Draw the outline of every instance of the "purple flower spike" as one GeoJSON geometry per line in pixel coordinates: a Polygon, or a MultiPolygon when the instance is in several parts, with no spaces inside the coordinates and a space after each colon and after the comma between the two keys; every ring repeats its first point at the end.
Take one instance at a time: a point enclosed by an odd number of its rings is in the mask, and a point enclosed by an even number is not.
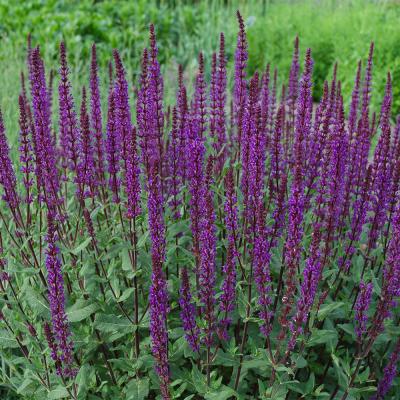
{"type": "Polygon", "coordinates": [[[34,131],[35,171],[38,187],[43,191],[42,195],[47,205],[50,209],[54,209],[61,201],[59,194],[60,185],[56,160],[55,146],[51,130],[51,119],[48,95],[48,91],[46,85],[44,64],[40,54],[39,48],[35,48],[30,52],[29,61],[31,92],[33,107],[34,127],[34,131]]]}
{"type": "Polygon", "coordinates": [[[222,294],[219,300],[220,302],[220,309],[223,314],[222,318],[219,322],[218,336],[223,340],[228,340],[229,336],[227,330],[232,321],[231,314],[234,310],[236,305],[235,303],[236,295],[236,260],[238,256],[235,245],[232,241],[228,241],[228,246],[225,265],[221,268],[224,275],[224,279],[221,288],[222,294]]]}
{"type": "Polygon", "coordinates": [[[304,184],[303,180],[304,160],[304,142],[310,130],[312,106],[311,81],[312,69],[313,63],[311,57],[311,51],[309,48],[306,54],[305,67],[300,85],[299,96],[295,126],[294,161],[293,181],[288,206],[289,220],[288,233],[285,248],[286,282],[286,291],[284,296],[283,307],[280,317],[280,321],[283,326],[287,325],[287,317],[292,307],[294,294],[296,287],[296,274],[302,252],[301,243],[303,232],[302,226],[303,222],[304,204],[304,184]]]}
{"type": "Polygon", "coordinates": [[[226,198],[224,207],[225,215],[225,224],[228,236],[228,245],[226,262],[222,269],[223,270],[224,278],[221,288],[223,293],[219,300],[220,302],[220,309],[223,313],[223,317],[220,321],[220,326],[217,334],[224,340],[228,340],[228,334],[227,329],[232,320],[230,315],[235,308],[236,290],[236,263],[239,255],[236,249],[237,223],[238,218],[237,201],[234,191],[234,181],[232,168],[230,168],[225,178],[225,182],[226,198]]]}
{"type": "Polygon", "coordinates": [[[216,236],[214,222],[215,224],[215,216],[213,202],[213,194],[210,186],[211,180],[211,175],[212,161],[207,165],[207,178],[204,184],[204,206],[200,229],[200,259],[199,282],[199,297],[203,307],[204,318],[206,322],[205,333],[205,337],[204,342],[209,349],[213,342],[213,337],[215,329],[215,294],[216,272],[216,236]]]}
{"type": "Polygon", "coordinates": [[[303,331],[303,326],[307,320],[316,296],[318,285],[321,275],[321,269],[322,265],[321,260],[321,256],[319,248],[321,241],[321,231],[320,226],[316,224],[314,229],[311,247],[310,251],[310,255],[306,262],[306,265],[303,271],[303,280],[300,287],[300,297],[297,306],[296,312],[290,323],[291,336],[288,345],[288,350],[293,350],[297,338],[303,331]]]}
{"type": "Polygon", "coordinates": [[[369,233],[368,251],[375,249],[381,230],[386,222],[391,190],[392,176],[390,155],[391,133],[391,124],[390,120],[392,100],[392,87],[390,74],[388,74],[386,89],[381,111],[380,122],[380,126],[382,133],[379,139],[375,152],[372,167],[372,188],[370,209],[373,213],[370,219],[371,227],[369,233]]]}
{"type": "Polygon", "coordinates": [[[174,219],[180,219],[180,212],[179,207],[181,206],[181,202],[180,193],[182,188],[181,185],[181,178],[179,172],[179,150],[178,123],[178,116],[176,107],[174,107],[172,114],[172,128],[170,138],[170,142],[168,151],[169,183],[168,181],[169,195],[170,199],[169,204],[171,206],[174,219]]]}
{"type": "MultiPolygon", "coordinates": [[[[294,126],[295,116],[295,108],[298,94],[298,90],[299,82],[298,83],[300,65],[299,64],[299,39],[300,38],[296,37],[294,43],[294,48],[292,62],[289,77],[288,94],[287,101],[289,108],[289,125],[290,135],[292,135],[292,131],[294,126]]],[[[291,141],[291,138],[288,140],[291,141]]]]}
{"type": "Polygon", "coordinates": [[[113,196],[114,203],[119,203],[120,199],[119,190],[121,181],[119,176],[120,168],[120,137],[118,133],[116,103],[115,93],[113,89],[111,89],[109,94],[108,107],[107,134],[107,140],[106,145],[108,166],[109,178],[109,186],[113,196]]]}
{"type": "Polygon", "coordinates": [[[197,131],[196,135],[203,139],[206,129],[207,118],[206,101],[206,85],[204,75],[204,60],[203,55],[201,52],[199,55],[199,68],[198,73],[196,79],[195,87],[194,100],[193,104],[192,111],[194,126],[197,131]]]}
{"type": "Polygon", "coordinates": [[[179,70],[177,100],[177,122],[178,126],[179,148],[178,170],[183,182],[185,182],[187,178],[187,162],[186,146],[188,138],[189,120],[186,88],[183,82],[183,70],[182,66],[179,66],[179,70]]]}
{"type": "Polygon", "coordinates": [[[87,112],[86,97],[86,91],[84,86],[82,92],[82,100],[80,118],[80,125],[81,129],[80,131],[79,152],[80,156],[77,171],[77,176],[76,180],[77,184],[77,191],[78,197],[82,200],[87,197],[93,197],[95,193],[95,186],[93,148],[90,127],[89,116],[87,112]]]}
{"type": "Polygon", "coordinates": [[[198,352],[200,347],[199,346],[199,334],[200,332],[195,320],[196,312],[196,306],[192,302],[192,295],[191,295],[189,279],[187,269],[183,267],[181,274],[181,283],[179,304],[181,309],[180,317],[181,317],[183,328],[185,332],[185,337],[189,345],[194,352],[198,352]]]}
{"type": "MultiPolygon", "coordinates": [[[[20,140],[19,138],[20,145],[19,147],[21,167],[21,171],[23,175],[23,181],[26,193],[25,202],[28,204],[32,203],[33,197],[31,188],[33,184],[33,178],[34,168],[33,161],[32,146],[30,134],[29,129],[29,124],[27,112],[26,93],[19,96],[19,105],[20,115],[19,119],[20,133],[20,140]]],[[[24,88],[23,94],[25,90],[24,88]]]]}
{"type": "Polygon", "coordinates": [[[159,163],[160,167],[162,167],[163,161],[164,145],[163,141],[164,123],[163,101],[164,87],[163,79],[160,68],[160,65],[157,58],[158,52],[154,25],[150,24],[150,49],[149,72],[149,78],[150,94],[152,102],[152,109],[154,121],[154,137],[156,142],[156,146],[158,150],[157,159],[159,163]]]}
{"type": "Polygon", "coordinates": [[[154,140],[152,136],[153,122],[151,118],[151,100],[149,84],[148,57],[148,53],[147,49],[144,49],[142,58],[141,67],[140,84],[138,92],[136,110],[136,114],[138,129],[138,135],[140,138],[141,156],[141,160],[145,167],[146,174],[148,175],[150,171],[150,163],[154,157],[154,153],[153,144],[154,140]]]}
{"type": "Polygon", "coordinates": [[[4,191],[3,199],[7,202],[12,212],[15,213],[20,201],[17,193],[15,172],[13,168],[9,153],[10,153],[5,133],[5,129],[2,114],[0,109],[0,183],[3,187],[4,191]]]}
{"type": "Polygon", "coordinates": [[[237,45],[235,53],[235,77],[234,84],[233,105],[235,117],[235,121],[237,128],[237,138],[239,149],[239,155],[241,150],[242,132],[242,125],[244,116],[244,112],[247,95],[246,82],[246,71],[248,56],[247,46],[248,47],[244,23],[243,19],[239,11],[237,11],[237,17],[239,25],[239,30],[237,40],[237,45]]]}
{"type": "Polygon", "coordinates": [[[260,308],[259,317],[262,321],[260,329],[261,333],[266,337],[268,337],[272,328],[270,322],[272,315],[270,308],[271,302],[271,298],[270,294],[271,288],[270,265],[271,256],[270,251],[270,247],[268,241],[268,234],[266,226],[266,214],[263,203],[260,199],[256,207],[257,212],[256,219],[256,230],[253,253],[253,258],[254,278],[259,295],[258,302],[260,308]]]}
{"type": "Polygon", "coordinates": [[[127,214],[128,218],[135,218],[141,213],[140,200],[141,189],[140,184],[140,174],[141,172],[139,164],[139,159],[137,153],[137,149],[136,128],[132,126],[130,138],[128,143],[127,162],[127,167],[125,179],[125,184],[127,196],[127,214]]]}
{"type": "Polygon", "coordinates": [[[96,154],[95,163],[96,175],[98,183],[101,186],[105,184],[104,155],[103,131],[102,124],[102,115],[99,84],[96,47],[93,43],[92,49],[92,53],[90,73],[90,101],[91,125],[94,133],[96,154]]]}
{"type": "Polygon", "coordinates": [[[394,379],[398,373],[397,365],[400,359],[400,338],[397,342],[395,347],[389,359],[389,361],[385,367],[383,376],[380,381],[377,388],[377,393],[370,400],[384,400],[385,396],[389,391],[392,385],[394,379]]]}
{"type": "Polygon", "coordinates": [[[371,341],[374,341],[377,336],[384,330],[384,321],[391,316],[392,309],[396,308],[397,299],[400,295],[400,202],[398,202],[393,218],[392,236],[389,244],[386,262],[383,272],[381,293],[373,319],[368,334],[371,341]]]}
{"type": "Polygon", "coordinates": [[[128,86],[126,79],[124,66],[123,65],[119,54],[117,50],[114,50],[113,55],[115,64],[116,78],[114,87],[116,114],[116,123],[119,134],[119,137],[121,141],[121,155],[126,167],[129,147],[129,141],[131,140],[132,128],[131,116],[129,99],[128,86]]]}
{"type": "Polygon", "coordinates": [[[158,169],[154,166],[150,174],[148,182],[149,197],[148,198],[148,214],[151,239],[152,269],[152,277],[149,297],[150,309],[150,333],[152,341],[152,352],[156,362],[155,368],[160,380],[160,387],[163,400],[170,399],[168,386],[169,382],[168,346],[167,317],[169,310],[167,284],[162,267],[165,260],[165,233],[163,217],[163,205],[161,191],[161,186],[158,169]]]}
{"type": "MultiPolygon", "coordinates": [[[[61,262],[59,256],[59,250],[56,244],[57,240],[57,234],[53,214],[48,211],[48,229],[46,239],[48,246],[46,252],[46,262],[48,294],[52,324],[54,336],[57,341],[58,355],[62,370],[62,373],[68,376],[73,376],[75,371],[71,368],[73,361],[73,343],[70,337],[71,336],[65,308],[64,283],[61,262]]],[[[53,354],[53,360],[57,361],[54,356],[53,354]]],[[[53,353],[54,349],[51,349],[53,353]]]]}
{"type": "Polygon", "coordinates": [[[59,72],[60,76],[59,91],[59,117],[60,137],[62,148],[64,161],[65,161],[64,167],[74,171],[78,169],[79,155],[78,141],[79,139],[79,133],[73,97],[72,98],[71,85],[69,79],[69,70],[67,62],[66,48],[64,41],[60,45],[60,68],[59,72]]]}
{"type": "Polygon", "coordinates": [[[48,322],[44,322],[44,334],[49,347],[51,353],[51,357],[55,363],[56,367],[56,370],[57,374],[61,376],[62,374],[61,362],[58,353],[58,347],[54,337],[54,334],[51,327],[48,322]]]}
{"type": "Polygon", "coordinates": [[[366,331],[366,327],[368,319],[367,313],[371,302],[373,285],[372,283],[365,284],[362,280],[359,287],[360,288],[359,292],[355,306],[355,317],[356,325],[355,332],[360,342],[362,337],[366,331]]]}

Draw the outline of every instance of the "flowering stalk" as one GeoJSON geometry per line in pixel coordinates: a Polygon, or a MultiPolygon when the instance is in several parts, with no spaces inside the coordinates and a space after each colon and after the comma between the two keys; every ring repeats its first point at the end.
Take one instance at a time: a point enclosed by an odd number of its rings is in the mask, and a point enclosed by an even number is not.
{"type": "Polygon", "coordinates": [[[261,128],[267,138],[267,147],[269,144],[271,132],[268,129],[268,124],[270,120],[270,100],[271,94],[270,87],[270,64],[267,64],[266,69],[262,76],[261,91],[260,95],[261,99],[261,128]]]}
{"type": "Polygon", "coordinates": [[[73,171],[77,171],[79,159],[79,151],[78,146],[79,134],[77,120],[74,108],[74,102],[71,91],[71,85],[69,79],[69,68],[68,68],[65,43],[63,41],[60,45],[60,68],[59,72],[60,76],[59,89],[59,119],[60,139],[62,147],[62,155],[65,163],[63,168],[68,168],[73,171]]]}
{"type": "Polygon", "coordinates": [[[149,297],[150,309],[150,332],[152,343],[152,352],[156,362],[155,369],[160,379],[160,387],[163,400],[170,399],[169,388],[168,342],[167,321],[167,317],[169,310],[167,284],[164,273],[162,268],[165,260],[165,233],[163,217],[163,207],[161,189],[161,184],[158,170],[155,166],[152,170],[148,180],[148,188],[149,192],[148,201],[148,216],[151,239],[152,271],[151,284],[149,297]]]}
{"type": "Polygon", "coordinates": [[[57,237],[54,216],[50,210],[47,215],[48,225],[46,240],[48,246],[46,252],[46,268],[48,273],[47,277],[48,297],[50,308],[52,328],[57,345],[57,347],[51,348],[53,360],[57,363],[57,374],[62,375],[73,377],[77,372],[72,368],[73,360],[73,343],[70,337],[71,335],[65,309],[64,281],[63,279],[61,262],[59,258],[59,250],[57,246],[57,237]]]}
{"type": "MultiPolygon", "coordinates": [[[[356,156],[357,148],[356,125],[357,121],[360,96],[361,65],[361,60],[358,64],[358,66],[354,86],[352,94],[352,98],[350,106],[347,128],[349,140],[349,156],[348,160],[353,160],[356,156]]],[[[356,172],[354,163],[349,163],[349,170],[346,179],[345,192],[344,199],[342,216],[341,217],[342,221],[348,216],[349,210],[350,205],[351,189],[354,183],[356,172]]]]}
{"type": "Polygon", "coordinates": [[[114,87],[115,101],[116,117],[116,124],[120,142],[121,140],[121,156],[125,166],[126,171],[127,165],[129,142],[131,139],[132,126],[129,99],[128,86],[125,75],[125,70],[118,51],[115,49],[113,53],[115,65],[116,77],[114,87]]]}
{"type": "Polygon", "coordinates": [[[205,152],[204,138],[202,137],[205,121],[205,107],[203,69],[204,66],[201,54],[198,61],[200,61],[199,70],[196,81],[196,88],[194,97],[196,105],[190,119],[188,136],[186,142],[186,153],[192,155],[187,160],[187,169],[189,181],[189,190],[191,197],[189,202],[190,208],[191,229],[193,238],[193,250],[196,261],[196,285],[199,290],[199,275],[201,258],[200,247],[202,223],[201,221],[206,209],[205,202],[206,193],[204,172],[203,167],[205,152]]]}
{"type": "Polygon", "coordinates": [[[371,175],[372,167],[369,166],[362,188],[360,196],[353,202],[353,215],[352,215],[350,228],[347,234],[347,243],[345,247],[344,256],[339,259],[339,266],[347,272],[352,264],[352,258],[355,251],[354,245],[360,240],[361,235],[365,222],[369,204],[371,175]]]}
{"type": "Polygon", "coordinates": [[[147,49],[144,49],[142,58],[141,67],[140,84],[138,92],[136,108],[136,116],[138,128],[138,135],[141,139],[140,144],[142,155],[141,160],[145,167],[146,174],[148,175],[150,171],[150,163],[153,158],[156,158],[154,154],[152,132],[152,120],[150,117],[150,91],[149,86],[148,57],[148,53],[147,49]]]}
{"type": "Polygon", "coordinates": [[[141,172],[139,164],[139,160],[137,152],[136,128],[131,126],[131,130],[127,144],[127,164],[125,176],[125,189],[127,197],[127,215],[129,219],[133,219],[140,215],[141,210],[140,203],[140,196],[141,192],[140,181],[140,174],[141,172]]]}
{"type": "Polygon", "coordinates": [[[251,233],[254,233],[254,220],[252,214],[255,197],[257,193],[256,188],[256,183],[258,167],[257,166],[257,150],[262,151],[262,144],[259,142],[260,148],[256,148],[256,139],[259,138],[258,121],[259,110],[257,105],[258,99],[258,75],[256,72],[250,83],[250,91],[247,106],[245,112],[245,116],[242,127],[243,129],[242,133],[241,152],[242,173],[240,185],[243,196],[243,203],[244,207],[243,216],[243,229],[249,234],[247,224],[251,224],[251,233]]]}
{"type": "Polygon", "coordinates": [[[23,182],[25,189],[26,196],[24,200],[27,205],[27,219],[29,222],[30,216],[30,205],[33,200],[32,187],[33,183],[33,179],[32,175],[34,172],[33,158],[32,151],[31,139],[29,133],[29,124],[26,107],[27,108],[26,99],[22,93],[19,97],[19,109],[20,115],[19,119],[20,133],[20,137],[19,141],[20,143],[19,149],[20,155],[21,171],[23,175],[23,182]]]}
{"type": "Polygon", "coordinates": [[[380,121],[380,125],[382,132],[375,152],[372,166],[371,199],[370,210],[374,213],[370,220],[371,226],[368,239],[368,251],[375,248],[381,230],[386,222],[389,203],[389,197],[391,190],[391,182],[392,176],[390,156],[391,130],[390,118],[392,99],[391,76],[388,74],[385,96],[382,105],[380,121]]]}
{"type": "MultiPolygon", "coordinates": [[[[164,120],[163,101],[164,87],[163,78],[161,74],[160,67],[157,57],[158,51],[156,40],[155,29],[153,23],[150,26],[150,42],[149,77],[149,96],[151,100],[151,105],[153,116],[153,137],[156,143],[157,150],[157,162],[159,166],[161,179],[163,178],[164,148],[164,120]]],[[[161,180],[161,190],[163,191],[163,183],[161,180]]]]}
{"type": "Polygon", "coordinates": [[[381,333],[384,329],[384,322],[389,316],[390,318],[392,308],[396,305],[396,298],[400,296],[400,203],[398,203],[394,214],[393,221],[392,237],[390,242],[385,266],[383,271],[381,295],[380,296],[375,313],[372,320],[371,326],[368,332],[369,343],[369,347],[372,345],[379,333],[381,333]]]}
{"type": "Polygon", "coordinates": [[[90,120],[95,138],[95,148],[96,152],[95,163],[95,170],[98,183],[101,188],[105,183],[104,154],[103,132],[102,123],[102,116],[100,96],[97,60],[96,46],[93,43],[91,53],[90,82],[90,120]]]}
{"type": "Polygon", "coordinates": [[[227,156],[226,139],[225,114],[226,92],[227,81],[226,74],[225,45],[224,33],[220,33],[220,45],[218,57],[218,65],[216,73],[216,118],[215,116],[216,132],[217,136],[215,153],[217,158],[216,165],[215,165],[217,173],[221,172],[227,156]]]}
{"type": "Polygon", "coordinates": [[[316,296],[319,281],[321,276],[322,266],[320,249],[319,249],[321,241],[321,227],[319,224],[315,224],[309,258],[306,261],[306,265],[303,271],[303,280],[300,287],[300,297],[297,306],[296,312],[290,323],[290,327],[291,335],[288,344],[288,349],[285,355],[286,358],[290,351],[294,349],[297,337],[303,332],[303,327],[307,320],[316,296]]]}
{"type": "Polygon", "coordinates": [[[180,316],[185,333],[185,337],[189,345],[194,352],[198,352],[200,348],[199,343],[199,335],[200,331],[196,323],[195,317],[196,315],[196,306],[193,304],[188,273],[186,268],[183,268],[181,274],[181,283],[179,303],[181,310],[180,316]]]}
{"type": "Polygon", "coordinates": [[[199,69],[196,78],[194,98],[192,110],[192,116],[195,127],[197,134],[200,138],[204,140],[204,135],[206,131],[207,118],[206,91],[206,86],[204,74],[204,60],[203,55],[201,52],[199,55],[199,69]]]}
{"type": "Polygon", "coordinates": [[[230,168],[225,178],[225,182],[226,198],[224,207],[225,215],[225,225],[227,230],[228,242],[227,255],[225,264],[222,269],[223,270],[224,278],[221,288],[222,294],[220,298],[220,311],[224,314],[220,322],[220,327],[218,333],[220,338],[224,340],[228,340],[228,334],[227,329],[232,320],[230,315],[235,308],[236,286],[236,261],[238,260],[239,254],[236,248],[237,222],[238,218],[237,201],[234,191],[234,181],[232,168],[230,168]]]}
{"type": "Polygon", "coordinates": [[[185,86],[183,82],[183,70],[181,65],[179,68],[178,86],[177,97],[177,119],[179,144],[178,148],[179,152],[178,167],[179,174],[183,182],[185,182],[187,177],[187,163],[188,165],[186,150],[186,145],[188,138],[188,116],[188,112],[187,95],[185,86]]]}
{"type": "Polygon", "coordinates": [[[170,138],[170,142],[168,155],[169,169],[170,173],[169,180],[169,195],[170,199],[169,203],[172,209],[174,219],[180,219],[180,212],[179,208],[182,201],[180,197],[181,188],[181,178],[179,175],[179,149],[178,126],[178,116],[176,107],[173,108],[172,124],[172,128],[170,138]]]}
{"type": "Polygon", "coordinates": [[[32,103],[33,103],[34,129],[35,170],[38,187],[42,190],[42,194],[49,209],[55,209],[61,203],[59,193],[60,185],[56,160],[55,148],[53,138],[51,132],[51,122],[50,109],[48,99],[48,91],[46,85],[44,65],[40,53],[39,48],[36,48],[31,51],[29,58],[29,63],[32,103]]]}
{"type": "Polygon", "coordinates": [[[371,134],[369,109],[372,87],[372,72],[374,44],[372,41],[370,48],[364,80],[364,83],[362,92],[363,96],[362,97],[361,114],[357,129],[357,135],[356,140],[359,151],[356,152],[356,157],[354,161],[356,173],[356,175],[352,183],[352,193],[357,196],[359,193],[361,183],[363,180],[367,167],[369,153],[371,134]]]}
{"type": "Polygon", "coordinates": [[[3,186],[4,192],[3,198],[7,203],[14,216],[18,220],[17,210],[19,206],[20,201],[19,197],[17,193],[16,180],[14,169],[10,158],[9,151],[9,147],[7,141],[3,119],[2,114],[0,110],[0,184],[3,186]]]}
{"type": "Polygon", "coordinates": [[[389,391],[392,385],[393,381],[397,374],[397,365],[400,359],[400,339],[398,339],[395,346],[394,350],[392,352],[388,362],[385,367],[383,376],[379,382],[377,389],[377,393],[370,400],[384,400],[385,396],[389,391]]]}
{"type": "Polygon", "coordinates": [[[297,37],[295,38],[294,47],[291,68],[290,68],[288,89],[288,93],[287,102],[289,110],[288,129],[288,133],[287,137],[288,147],[291,148],[292,146],[294,128],[295,118],[295,110],[298,92],[299,81],[298,83],[300,65],[299,64],[299,38],[297,37]]]}
{"type": "Polygon", "coordinates": [[[77,166],[77,175],[76,179],[77,185],[77,195],[82,202],[85,197],[94,197],[95,191],[94,161],[93,156],[93,148],[90,127],[89,116],[87,111],[86,98],[86,90],[83,86],[82,93],[82,100],[80,116],[80,123],[79,154],[79,162],[77,166]]]}
{"type": "Polygon", "coordinates": [[[268,241],[268,234],[265,221],[265,212],[263,203],[260,201],[257,207],[258,212],[257,213],[256,232],[254,244],[253,256],[254,280],[259,294],[258,303],[260,307],[259,317],[262,321],[262,324],[260,328],[261,333],[268,339],[272,328],[271,323],[272,313],[270,309],[271,302],[271,298],[270,294],[271,290],[271,278],[269,269],[271,260],[270,247],[268,241]]]}
{"type": "Polygon", "coordinates": [[[213,202],[213,194],[211,190],[211,176],[213,164],[210,161],[207,167],[207,177],[204,183],[204,213],[200,225],[201,230],[200,235],[200,257],[199,280],[199,297],[202,304],[202,311],[206,325],[204,329],[205,336],[204,340],[207,350],[207,384],[210,385],[211,348],[215,331],[215,294],[216,272],[216,247],[215,218],[213,202]]]}
{"type": "Polygon", "coordinates": [[[109,186],[113,196],[113,201],[118,204],[120,200],[119,190],[120,186],[120,177],[118,176],[120,171],[120,136],[117,128],[116,103],[115,93],[113,89],[111,89],[109,94],[108,107],[107,132],[107,140],[106,145],[108,166],[109,178],[109,186]]]}
{"type": "Polygon", "coordinates": [[[361,343],[362,338],[366,331],[366,327],[368,319],[367,313],[371,302],[373,285],[370,283],[367,284],[361,280],[359,288],[359,292],[355,306],[355,320],[356,324],[355,331],[358,339],[361,343]]]}
{"type": "Polygon", "coordinates": [[[293,300],[296,284],[296,273],[300,261],[301,251],[301,243],[303,232],[302,228],[304,207],[304,186],[303,179],[304,157],[304,141],[310,130],[312,100],[311,91],[311,82],[312,66],[311,51],[309,48],[306,54],[305,67],[300,85],[299,98],[295,128],[294,157],[295,162],[294,166],[292,187],[288,205],[289,220],[288,233],[285,245],[284,259],[284,263],[286,267],[286,290],[283,299],[283,307],[280,317],[280,322],[283,327],[279,338],[283,338],[284,333],[284,328],[288,325],[287,317],[292,308],[293,300]]]}
{"type": "Polygon", "coordinates": [[[244,22],[242,17],[238,10],[237,17],[239,25],[239,30],[237,40],[237,45],[235,53],[235,75],[234,86],[233,105],[233,109],[235,116],[235,122],[237,131],[238,155],[241,155],[242,137],[242,126],[244,115],[245,104],[247,96],[246,81],[246,71],[248,56],[247,47],[248,47],[244,23],[244,22]]]}

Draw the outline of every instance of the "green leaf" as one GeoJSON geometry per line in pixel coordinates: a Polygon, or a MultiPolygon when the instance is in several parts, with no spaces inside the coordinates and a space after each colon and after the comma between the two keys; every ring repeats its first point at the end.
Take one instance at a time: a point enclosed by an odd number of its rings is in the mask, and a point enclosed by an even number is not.
{"type": "Polygon", "coordinates": [[[82,365],[76,377],[76,383],[78,387],[77,391],[78,395],[78,397],[83,399],[87,395],[89,388],[89,384],[92,376],[94,375],[95,371],[93,367],[89,365],[85,364],[86,365],[82,365]]]}
{"type": "Polygon", "coordinates": [[[308,365],[307,361],[304,357],[300,356],[294,360],[296,364],[296,368],[301,369],[307,366],[308,365]]]}
{"type": "Polygon", "coordinates": [[[331,354],[335,370],[338,377],[338,383],[341,388],[347,388],[348,386],[348,382],[349,382],[348,378],[344,372],[343,368],[340,365],[340,360],[335,354],[331,354]]]}
{"type": "Polygon", "coordinates": [[[132,271],[132,266],[131,261],[129,255],[129,250],[126,248],[122,250],[121,255],[122,265],[122,269],[125,271],[132,271]]]}
{"type": "Polygon", "coordinates": [[[318,320],[321,321],[325,319],[329,314],[338,308],[345,306],[343,302],[333,302],[331,303],[322,305],[318,313],[318,320]]]}
{"type": "Polygon", "coordinates": [[[85,319],[95,312],[98,308],[98,305],[94,304],[90,304],[86,306],[85,307],[67,312],[67,317],[70,323],[71,322],[77,322],[81,321],[85,319]]]}
{"type": "Polygon", "coordinates": [[[142,379],[135,379],[130,382],[127,386],[126,393],[126,399],[129,400],[142,400],[146,399],[149,393],[149,378],[144,378],[142,379]]]}
{"type": "Polygon", "coordinates": [[[209,392],[204,395],[205,400],[225,400],[230,399],[233,397],[237,398],[237,394],[233,389],[226,386],[223,386],[216,391],[209,392]]]}
{"type": "Polygon", "coordinates": [[[252,359],[250,360],[245,360],[242,364],[242,368],[245,369],[250,369],[265,368],[269,366],[270,364],[269,360],[267,359],[252,359]]]}
{"type": "Polygon", "coordinates": [[[48,393],[48,400],[55,400],[63,398],[69,397],[69,395],[67,389],[63,386],[58,386],[57,388],[48,393]]]}
{"type": "Polygon", "coordinates": [[[122,333],[134,332],[134,326],[128,319],[123,317],[119,318],[113,315],[99,314],[96,317],[94,325],[97,329],[103,332],[107,332],[111,333],[115,332],[122,333]]]}
{"type": "Polygon", "coordinates": [[[134,292],[134,288],[127,288],[117,300],[118,302],[122,302],[129,298],[132,294],[134,292]]]}
{"type": "Polygon", "coordinates": [[[24,294],[24,298],[27,302],[31,308],[39,313],[41,313],[49,311],[49,308],[46,302],[30,285],[29,281],[25,281],[26,285],[23,290],[24,294]]]}
{"type": "Polygon", "coordinates": [[[75,248],[72,252],[73,255],[79,255],[81,251],[82,251],[88,246],[92,239],[93,238],[89,237],[87,238],[75,248]]]}
{"type": "Polygon", "coordinates": [[[310,377],[305,385],[305,394],[311,394],[313,391],[315,383],[315,378],[314,373],[311,373],[310,377]]]}
{"type": "Polygon", "coordinates": [[[354,327],[353,324],[348,323],[346,324],[338,324],[337,326],[341,329],[347,333],[351,336],[354,337],[355,335],[354,327]]]}
{"type": "Polygon", "coordinates": [[[350,388],[349,391],[350,394],[355,395],[361,393],[375,392],[377,388],[376,386],[365,386],[367,387],[357,388],[350,388]]]}
{"type": "Polygon", "coordinates": [[[4,329],[0,329],[0,348],[5,348],[3,349],[10,348],[18,348],[19,346],[17,341],[13,335],[8,331],[4,329]]]}
{"type": "Polygon", "coordinates": [[[137,242],[137,247],[138,249],[143,248],[149,235],[149,230],[146,230],[139,238],[137,242]]]}
{"type": "Polygon", "coordinates": [[[217,354],[215,360],[213,364],[218,365],[222,365],[227,367],[230,366],[238,366],[239,364],[238,360],[232,355],[224,352],[220,349],[217,354]]]}
{"type": "Polygon", "coordinates": [[[23,382],[19,385],[17,392],[19,394],[24,394],[24,393],[26,390],[33,382],[28,376],[27,378],[25,378],[23,382]]]}
{"type": "Polygon", "coordinates": [[[199,394],[203,394],[207,392],[208,388],[204,377],[199,370],[196,365],[193,365],[192,370],[192,381],[194,386],[196,390],[199,394]]]}
{"type": "Polygon", "coordinates": [[[307,347],[312,347],[317,345],[329,343],[330,341],[337,340],[337,332],[334,330],[314,330],[312,333],[311,337],[307,343],[307,347]]]}

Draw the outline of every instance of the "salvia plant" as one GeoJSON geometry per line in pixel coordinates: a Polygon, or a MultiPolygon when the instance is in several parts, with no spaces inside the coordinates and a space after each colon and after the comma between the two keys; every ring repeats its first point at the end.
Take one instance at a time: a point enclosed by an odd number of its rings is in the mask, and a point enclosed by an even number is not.
{"type": "Polygon", "coordinates": [[[60,43],[58,75],[48,77],[39,47],[28,41],[27,71],[22,74],[19,101],[19,156],[8,146],[4,123],[0,113],[0,182],[2,190],[0,233],[0,310],[1,386],[6,398],[47,399],[312,399],[370,399],[399,398],[400,382],[396,377],[400,356],[398,300],[400,287],[400,119],[392,120],[392,81],[389,73],[380,111],[371,110],[374,43],[365,62],[356,65],[352,98],[344,100],[335,65],[332,79],[325,83],[320,104],[313,104],[313,52],[309,48],[302,55],[298,37],[294,42],[293,60],[287,83],[271,65],[249,77],[246,69],[249,57],[244,21],[238,11],[238,34],[231,80],[227,67],[224,35],[220,33],[218,49],[209,61],[199,54],[197,75],[188,79],[181,66],[176,72],[175,101],[166,105],[154,25],[150,26],[149,48],[143,49],[139,82],[130,82],[119,51],[112,52],[105,90],[101,89],[95,44],[92,48],[88,85],[72,90],[66,43],[60,43]]]}

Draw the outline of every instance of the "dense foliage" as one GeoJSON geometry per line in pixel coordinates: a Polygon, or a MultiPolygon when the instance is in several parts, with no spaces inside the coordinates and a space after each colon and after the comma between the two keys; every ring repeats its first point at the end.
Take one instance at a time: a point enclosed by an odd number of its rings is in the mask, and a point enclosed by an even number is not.
{"type": "Polygon", "coordinates": [[[396,375],[400,352],[398,301],[400,291],[400,119],[392,125],[392,78],[389,73],[379,113],[370,112],[374,47],[372,42],[367,62],[355,65],[355,78],[347,117],[337,65],[329,82],[325,81],[320,103],[313,104],[313,74],[319,62],[307,48],[302,64],[297,37],[287,82],[279,88],[276,73],[268,65],[252,75],[247,67],[251,59],[244,22],[238,11],[239,28],[234,56],[233,83],[229,84],[224,34],[219,35],[219,48],[210,59],[199,53],[197,74],[188,81],[181,65],[176,72],[175,100],[171,107],[164,100],[164,86],[154,25],[150,25],[149,46],[142,51],[140,77],[134,86],[130,84],[120,53],[114,49],[107,74],[107,108],[102,105],[96,46],[91,47],[89,81],[82,87],[79,101],[73,94],[65,42],[59,45],[58,91],[53,90],[54,74],[47,74],[41,51],[28,37],[27,78],[22,73],[19,100],[19,162],[13,163],[0,113],[0,184],[3,190],[0,217],[0,321],[1,379],[5,398],[48,399],[192,399],[293,399],[297,398],[358,399],[396,398],[400,383],[396,375]],[[204,72],[207,63],[211,71],[209,80],[204,72]]]}

